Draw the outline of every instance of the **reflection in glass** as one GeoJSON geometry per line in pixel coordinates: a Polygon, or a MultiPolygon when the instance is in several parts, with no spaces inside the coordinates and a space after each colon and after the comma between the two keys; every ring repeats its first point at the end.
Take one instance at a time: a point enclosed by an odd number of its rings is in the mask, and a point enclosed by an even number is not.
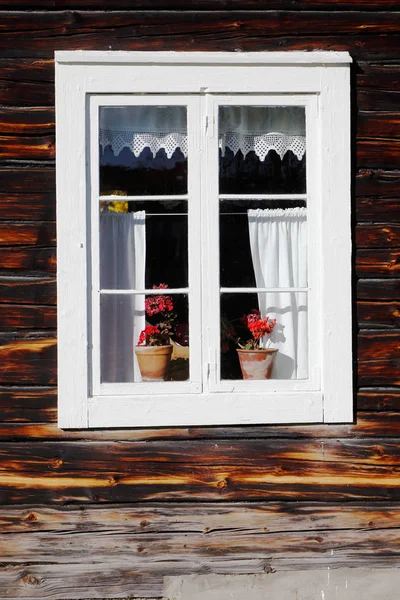
{"type": "Polygon", "coordinates": [[[187,193],[187,123],[186,108],[181,106],[126,106],[124,107],[101,107],[99,136],[100,146],[100,195],[170,195],[187,193]]]}
{"type": "Polygon", "coordinates": [[[185,381],[189,379],[189,346],[188,295],[168,294],[165,288],[160,288],[160,294],[152,295],[133,295],[101,294],[100,321],[101,347],[101,378],[102,382],[185,381]],[[158,348],[171,345],[172,349],[169,353],[170,362],[168,363],[165,377],[149,379],[142,377],[142,371],[137,360],[135,349],[140,340],[142,346],[158,348]]]}
{"type": "Polygon", "coordinates": [[[277,321],[271,333],[263,335],[259,340],[259,346],[265,348],[270,347],[278,349],[271,379],[294,379],[299,380],[308,378],[308,327],[307,292],[269,292],[267,293],[225,293],[221,295],[221,379],[242,379],[242,373],[239,362],[237,348],[241,346],[245,346],[248,341],[255,339],[254,334],[257,328],[253,329],[248,327],[249,322],[248,315],[255,315],[257,320],[268,318],[277,321]]]}
{"type": "Polygon", "coordinates": [[[167,281],[170,288],[188,287],[188,234],[187,201],[162,201],[127,202],[122,199],[122,201],[100,202],[100,285],[102,289],[138,289],[151,288],[154,283],[163,280],[167,281]]]}
{"type": "Polygon", "coordinates": [[[220,181],[220,194],[306,193],[305,158],[305,111],[303,107],[261,106],[221,106],[219,110],[220,181]]]}

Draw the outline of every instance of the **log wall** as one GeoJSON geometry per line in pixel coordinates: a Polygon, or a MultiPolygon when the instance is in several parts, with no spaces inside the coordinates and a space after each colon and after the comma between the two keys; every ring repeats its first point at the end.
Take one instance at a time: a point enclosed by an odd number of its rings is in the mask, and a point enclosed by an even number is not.
{"type": "Polygon", "coordinates": [[[107,598],[161,595],[163,575],[199,573],[257,573],[280,569],[300,569],[347,566],[398,566],[400,550],[399,472],[400,352],[400,87],[400,12],[397,0],[205,0],[41,0],[0,0],[0,551],[0,598],[107,598]],[[355,61],[352,68],[354,315],[355,422],[350,425],[279,426],[77,431],[60,431],[56,424],[56,291],[54,77],[53,52],[58,49],[191,50],[348,50],[355,61]]]}

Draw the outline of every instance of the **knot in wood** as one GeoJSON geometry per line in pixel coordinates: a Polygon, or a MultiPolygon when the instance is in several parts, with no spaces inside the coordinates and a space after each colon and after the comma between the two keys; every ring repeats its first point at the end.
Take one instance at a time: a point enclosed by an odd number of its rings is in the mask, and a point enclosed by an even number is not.
{"type": "Polygon", "coordinates": [[[25,520],[28,522],[33,522],[37,521],[37,517],[34,512],[30,512],[26,517],[25,520]]]}
{"type": "Polygon", "coordinates": [[[218,481],[217,483],[217,487],[220,489],[225,489],[227,487],[228,483],[227,479],[224,478],[224,479],[218,481]]]}
{"type": "Polygon", "coordinates": [[[40,585],[41,582],[40,579],[29,573],[22,577],[22,581],[28,585],[40,585]]]}

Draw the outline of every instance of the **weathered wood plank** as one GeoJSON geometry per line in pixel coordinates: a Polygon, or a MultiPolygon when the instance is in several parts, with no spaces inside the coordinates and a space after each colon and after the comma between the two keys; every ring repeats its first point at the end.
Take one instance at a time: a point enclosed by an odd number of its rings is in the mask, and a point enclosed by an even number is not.
{"type": "MultiPolygon", "coordinates": [[[[282,503],[220,503],[216,504],[200,503],[194,508],[192,504],[176,503],[162,503],[140,506],[134,504],[114,506],[36,506],[24,507],[16,506],[0,507],[0,522],[2,533],[31,535],[36,532],[67,533],[111,532],[116,533],[130,533],[133,535],[191,533],[204,535],[219,534],[221,538],[233,532],[246,534],[253,533],[306,532],[324,530],[356,530],[361,529],[365,531],[400,528],[400,509],[392,503],[380,502],[370,505],[358,502],[338,503],[310,503],[304,502],[282,503]]],[[[58,543],[63,542],[61,535],[58,543]]]]}
{"type": "Polygon", "coordinates": [[[51,246],[55,245],[56,239],[56,227],[55,222],[41,222],[27,223],[5,222],[0,222],[0,246],[24,246],[28,245],[41,246],[51,246]]]}
{"type": "Polygon", "coordinates": [[[40,193],[14,193],[0,192],[0,220],[18,220],[41,221],[54,221],[56,217],[56,207],[55,192],[48,192],[44,190],[40,193]]]}
{"type": "Polygon", "coordinates": [[[371,169],[360,169],[356,175],[356,196],[376,196],[388,198],[397,198],[400,194],[400,170],[386,171],[379,169],[375,170],[371,169]]]}
{"type": "Polygon", "coordinates": [[[357,88],[356,93],[356,105],[359,111],[387,111],[396,112],[399,110],[400,94],[398,87],[391,90],[370,89],[362,88],[357,88]]]}
{"type": "Polygon", "coordinates": [[[57,419],[57,389],[48,387],[42,388],[0,387],[0,421],[14,423],[32,423],[55,422],[57,419]]]}
{"type": "Polygon", "coordinates": [[[389,280],[385,279],[360,279],[357,283],[357,298],[360,300],[369,300],[373,301],[380,300],[395,300],[397,301],[400,295],[400,280],[396,279],[389,280]]]}
{"type": "Polygon", "coordinates": [[[400,331],[386,331],[386,332],[362,330],[358,336],[358,355],[360,359],[364,361],[371,360],[375,360],[389,358],[400,358],[400,331]]]}
{"type": "Polygon", "coordinates": [[[351,50],[354,57],[370,60],[382,57],[396,59],[399,40],[399,12],[329,12],[329,19],[319,12],[275,11],[254,14],[244,12],[166,12],[49,12],[16,13],[1,12],[0,49],[4,57],[27,58],[52,58],[54,50],[67,49],[158,50],[261,50],[276,50],[280,48],[302,50],[326,49],[351,50]]]}
{"type": "Polygon", "coordinates": [[[7,338],[0,340],[0,383],[8,385],[10,384],[49,385],[55,384],[56,380],[56,339],[53,337],[44,337],[30,338],[26,336],[21,338],[7,340],[7,338]]]}
{"type": "Polygon", "coordinates": [[[357,93],[357,108],[361,111],[399,111],[400,99],[399,87],[400,79],[400,69],[398,65],[388,65],[372,64],[361,62],[355,68],[357,72],[356,77],[357,93]]]}
{"type": "Polygon", "coordinates": [[[399,435],[399,415],[395,412],[358,412],[355,424],[339,425],[330,425],[280,426],[206,427],[145,429],[101,430],[61,430],[53,423],[40,423],[28,424],[10,423],[0,424],[0,441],[15,441],[38,440],[45,441],[81,440],[94,441],[145,441],[185,439],[189,440],[198,439],[208,439],[212,440],[227,439],[264,439],[277,438],[281,439],[344,438],[393,438],[399,435]]]}
{"type": "Polygon", "coordinates": [[[33,167],[29,166],[24,168],[25,167],[10,167],[0,168],[0,192],[11,193],[31,194],[50,193],[55,194],[55,167],[33,167]]]}
{"type": "Polygon", "coordinates": [[[397,140],[376,139],[370,140],[358,140],[356,149],[357,159],[357,164],[358,168],[365,167],[394,168],[398,167],[399,161],[398,159],[400,151],[400,142],[397,140]]]}
{"type": "Polygon", "coordinates": [[[371,250],[362,249],[357,251],[356,260],[356,272],[359,277],[367,278],[368,277],[374,278],[385,277],[400,277],[400,251],[398,250],[375,249],[371,250]]]}
{"type": "Polygon", "coordinates": [[[119,9],[140,10],[224,10],[230,11],[235,10],[294,10],[327,10],[331,11],[340,10],[354,10],[358,9],[365,10],[398,10],[398,3],[394,0],[296,0],[296,3],[292,0],[192,0],[189,4],[183,0],[141,0],[132,5],[131,0],[102,0],[56,0],[37,0],[33,3],[28,0],[17,0],[13,3],[8,0],[0,0],[0,8],[9,10],[38,9],[55,10],[76,9],[121,10],[119,9]]]}
{"type": "Polygon", "coordinates": [[[386,411],[387,410],[400,410],[400,389],[394,388],[381,389],[371,388],[364,388],[359,390],[357,396],[357,406],[358,410],[369,410],[373,411],[380,410],[386,411]]]}
{"type": "Polygon", "coordinates": [[[366,301],[357,303],[357,322],[360,327],[369,328],[373,327],[377,328],[381,328],[385,327],[389,329],[398,328],[400,327],[400,300],[397,302],[370,302],[366,301]]]}
{"type": "Polygon", "coordinates": [[[55,134],[55,112],[54,108],[35,107],[26,108],[14,107],[2,107],[0,110],[0,133],[7,135],[17,134],[20,135],[36,135],[55,134]]]}
{"type": "Polygon", "coordinates": [[[359,386],[383,386],[400,385],[400,359],[394,357],[394,359],[359,361],[357,367],[357,381],[359,386]]]}
{"type": "Polygon", "coordinates": [[[28,305],[34,304],[41,305],[56,305],[56,280],[53,278],[43,279],[15,277],[0,277],[0,295],[1,303],[21,304],[28,305]]]}
{"type": "MultiPolygon", "coordinates": [[[[368,139],[375,138],[379,140],[381,138],[388,138],[395,139],[400,137],[400,114],[398,113],[359,112],[357,122],[357,139],[368,139]]],[[[400,92],[398,98],[398,110],[400,106],[400,92]]]]}
{"type": "Polygon", "coordinates": [[[356,229],[356,242],[357,248],[394,248],[400,245],[400,225],[388,223],[386,215],[382,215],[381,219],[385,221],[385,224],[359,224],[356,229]]]}
{"type": "Polygon", "coordinates": [[[55,137],[51,135],[39,137],[30,137],[26,136],[22,137],[12,136],[4,136],[0,136],[0,159],[5,160],[13,159],[24,160],[47,160],[55,157],[55,137]]]}
{"type": "Polygon", "coordinates": [[[3,275],[12,274],[19,275],[23,274],[30,275],[48,275],[55,274],[56,270],[56,252],[54,247],[48,248],[25,247],[11,248],[0,248],[0,269],[3,275]]]}
{"type": "Polygon", "coordinates": [[[69,502],[74,501],[84,502],[162,501],[170,499],[243,501],[253,499],[278,500],[340,500],[395,500],[400,497],[399,480],[399,451],[397,443],[380,440],[373,444],[359,440],[327,440],[221,441],[217,444],[210,441],[191,441],[184,442],[125,443],[91,444],[61,442],[57,443],[6,444],[0,446],[1,463],[0,498],[2,504],[69,502]]]}
{"type": "Polygon", "coordinates": [[[19,106],[29,105],[34,106],[43,106],[54,105],[54,64],[53,60],[38,60],[27,59],[17,60],[0,58],[0,103],[9,105],[11,104],[19,106]]]}
{"type": "Polygon", "coordinates": [[[55,306],[20,305],[6,304],[0,304],[0,331],[5,331],[9,330],[14,331],[21,329],[27,330],[30,329],[36,330],[47,329],[55,329],[57,326],[57,311],[55,306]]]}
{"type": "MultiPolygon", "coordinates": [[[[357,222],[364,221],[370,221],[381,222],[384,220],[389,223],[400,222],[400,201],[396,198],[391,199],[381,198],[370,198],[360,197],[356,199],[356,218],[357,222]]],[[[0,202],[0,211],[1,209],[1,200],[0,202]]]]}

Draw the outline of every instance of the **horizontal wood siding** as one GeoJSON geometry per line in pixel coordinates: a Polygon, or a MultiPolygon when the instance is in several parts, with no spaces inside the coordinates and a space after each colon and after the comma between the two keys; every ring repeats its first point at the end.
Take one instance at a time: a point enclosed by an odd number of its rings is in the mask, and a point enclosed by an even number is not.
{"type": "Polygon", "coordinates": [[[260,573],[278,569],[302,569],[345,566],[391,567],[399,565],[400,309],[400,59],[400,10],[394,0],[181,0],[34,0],[0,0],[0,583],[0,598],[69,599],[162,596],[163,575],[199,573],[260,573]],[[352,70],[353,191],[352,200],[355,399],[353,424],[210,427],[63,431],[57,428],[55,168],[54,49],[174,50],[348,50],[354,59],[352,70]]]}

